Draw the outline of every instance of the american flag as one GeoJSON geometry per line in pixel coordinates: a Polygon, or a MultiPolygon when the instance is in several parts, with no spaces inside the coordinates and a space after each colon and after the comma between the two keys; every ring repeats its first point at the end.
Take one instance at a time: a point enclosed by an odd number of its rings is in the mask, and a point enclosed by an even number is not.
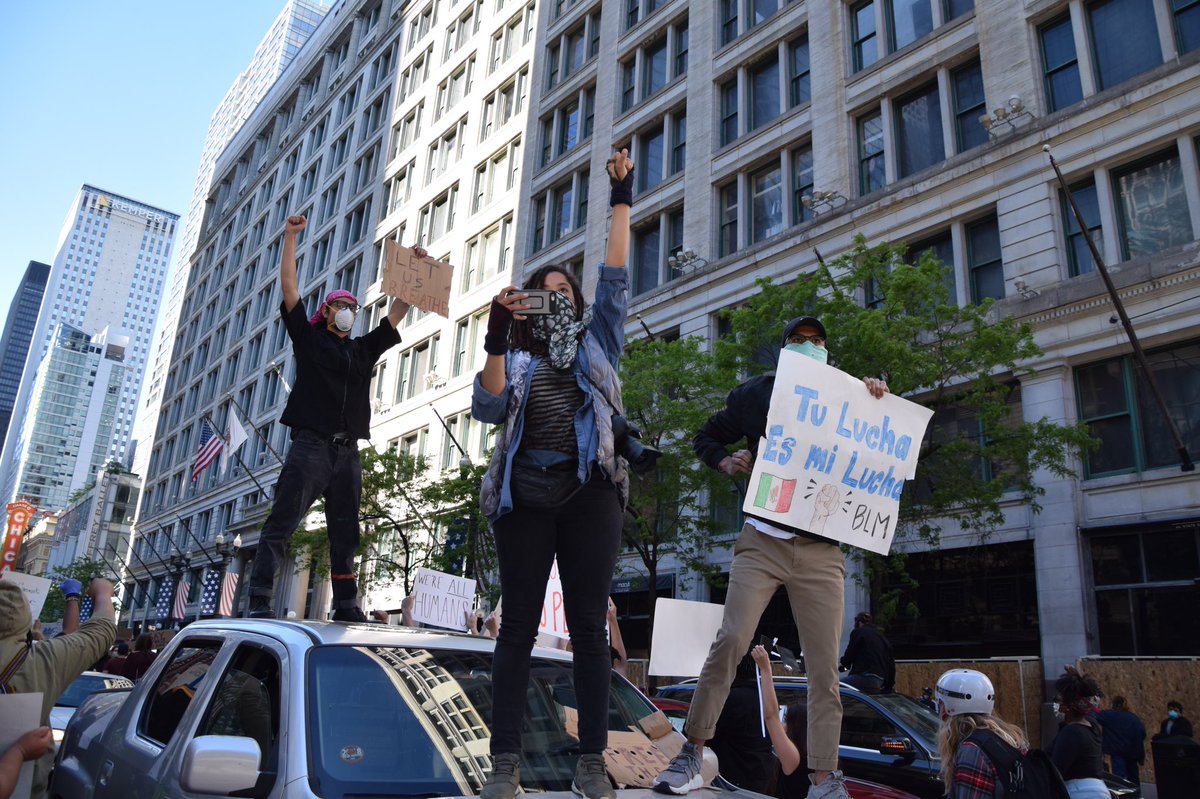
{"type": "Polygon", "coordinates": [[[221,452],[224,446],[224,439],[216,434],[206,417],[203,421],[201,426],[199,447],[193,467],[191,479],[194,483],[203,471],[214,461],[221,452]]]}
{"type": "Polygon", "coordinates": [[[94,608],[94,599],[91,595],[81,598],[79,613],[80,613],[79,620],[80,624],[86,622],[92,615],[94,608]]]}
{"type": "Polygon", "coordinates": [[[172,588],[171,577],[164,577],[160,584],[158,598],[155,610],[155,616],[159,619],[167,619],[171,610],[172,588]]]}
{"type": "Polygon", "coordinates": [[[227,571],[224,576],[222,585],[220,605],[218,611],[219,616],[232,616],[239,578],[239,574],[231,571],[227,571]]]}
{"type": "Polygon", "coordinates": [[[205,615],[215,615],[221,586],[221,573],[215,569],[209,569],[206,573],[203,581],[200,602],[200,614],[205,615]]]}
{"type": "Polygon", "coordinates": [[[186,614],[186,609],[189,599],[190,587],[189,580],[185,578],[181,578],[178,582],[175,594],[175,599],[172,611],[171,618],[182,620],[186,614]]]}

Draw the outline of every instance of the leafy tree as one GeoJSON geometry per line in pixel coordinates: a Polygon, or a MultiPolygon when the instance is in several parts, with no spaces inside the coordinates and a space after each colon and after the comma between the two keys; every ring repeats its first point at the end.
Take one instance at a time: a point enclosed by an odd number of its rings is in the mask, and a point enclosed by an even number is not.
{"type": "Polygon", "coordinates": [[[61,621],[64,617],[66,603],[62,592],[58,589],[62,582],[68,579],[74,579],[79,581],[85,594],[91,580],[97,576],[113,581],[115,586],[120,586],[120,576],[112,573],[112,568],[102,560],[96,559],[79,558],[71,563],[57,568],[47,575],[53,582],[52,589],[47,596],[38,620],[45,623],[61,621]]]}
{"type": "MultiPolygon", "coordinates": [[[[827,329],[831,364],[850,374],[884,376],[892,392],[912,399],[936,411],[918,461],[916,482],[902,494],[896,538],[936,545],[946,523],[986,538],[1004,519],[1003,498],[1015,499],[1038,513],[1044,489],[1034,481],[1039,470],[1060,477],[1074,477],[1073,459],[1094,444],[1083,425],[1062,425],[1045,418],[1026,422],[1015,410],[1017,379],[1033,371],[1018,364],[1041,355],[1030,326],[1009,316],[999,317],[989,299],[979,305],[957,306],[949,290],[950,269],[927,251],[912,259],[901,244],[869,246],[861,236],[849,252],[786,285],[759,280],[760,291],[743,307],[727,313],[733,332],[715,345],[718,364],[747,374],[773,369],[785,321],[806,313],[820,318],[827,329]],[[858,300],[865,290],[880,300],[867,308],[858,300]]],[[[903,574],[903,556],[879,557],[853,551],[865,558],[868,578],[880,577],[887,570],[903,574]]]]}

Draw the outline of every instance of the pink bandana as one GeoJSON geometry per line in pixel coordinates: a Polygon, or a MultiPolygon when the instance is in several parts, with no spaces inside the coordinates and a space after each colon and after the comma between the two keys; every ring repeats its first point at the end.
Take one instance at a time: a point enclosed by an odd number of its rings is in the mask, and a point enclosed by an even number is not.
{"type": "Polygon", "coordinates": [[[336,290],[329,293],[322,304],[317,311],[309,320],[310,324],[314,327],[319,327],[325,323],[324,315],[326,310],[330,303],[340,300],[348,300],[356,305],[360,304],[351,292],[343,290],[336,290]]]}

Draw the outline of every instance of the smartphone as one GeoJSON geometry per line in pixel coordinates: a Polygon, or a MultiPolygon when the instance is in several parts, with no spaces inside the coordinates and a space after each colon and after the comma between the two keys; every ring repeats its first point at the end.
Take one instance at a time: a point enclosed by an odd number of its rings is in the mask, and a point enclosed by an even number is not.
{"type": "Polygon", "coordinates": [[[551,313],[551,295],[557,292],[544,289],[527,289],[520,292],[528,295],[525,299],[521,300],[520,304],[528,306],[528,310],[518,312],[524,315],[547,315],[551,313]]]}

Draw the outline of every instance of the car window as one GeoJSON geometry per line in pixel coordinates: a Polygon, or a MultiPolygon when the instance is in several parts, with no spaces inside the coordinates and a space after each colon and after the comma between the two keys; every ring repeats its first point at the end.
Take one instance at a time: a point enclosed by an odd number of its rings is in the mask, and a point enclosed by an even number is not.
{"type": "Polygon", "coordinates": [[[168,743],[178,727],[193,698],[200,689],[221,646],[221,641],[199,640],[186,641],[176,649],[170,662],[163,670],[149,692],[149,698],[143,710],[139,726],[139,733],[163,745],[168,743]]]}
{"type": "Polygon", "coordinates": [[[227,668],[214,688],[212,698],[194,735],[224,735],[250,737],[258,743],[261,755],[260,770],[274,772],[277,761],[277,743],[280,726],[280,665],[274,654],[256,645],[242,644],[235,652],[227,668]]]}
{"type": "MultiPolygon", "coordinates": [[[[310,651],[307,667],[307,729],[312,730],[313,784],[320,784],[325,795],[478,794],[490,767],[491,652],[367,646],[323,646],[310,651]]],[[[578,753],[575,698],[571,661],[535,657],[531,664],[522,741],[522,785],[529,790],[570,790],[578,753]]],[[[609,728],[626,732],[655,709],[631,686],[614,674],[610,695],[609,728]]]]}
{"type": "Polygon", "coordinates": [[[119,687],[130,687],[132,683],[122,678],[116,677],[105,677],[86,675],[82,675],[72,682],[56,701],[56,706],[69,707],[79,707],[87,697],[96,692],[119,687]]]}
{"type": "Polygon", "coordinates": [[[936,742],[940,724],[938,717],[931,711],[908,696],[897,694],[875,696],[875,700],[881,704],[903,724],[908,727],[920,737],[927,748],[936,749],[936,742]]]}
{"type": "Polygon", "coordinates": [[[873,707],[855,698],[842,695],[843,710],[842,727],[840,743],[844,746],[878,750],[885,736],[895,736],[901,734],[894,724],[873,707]]]}

